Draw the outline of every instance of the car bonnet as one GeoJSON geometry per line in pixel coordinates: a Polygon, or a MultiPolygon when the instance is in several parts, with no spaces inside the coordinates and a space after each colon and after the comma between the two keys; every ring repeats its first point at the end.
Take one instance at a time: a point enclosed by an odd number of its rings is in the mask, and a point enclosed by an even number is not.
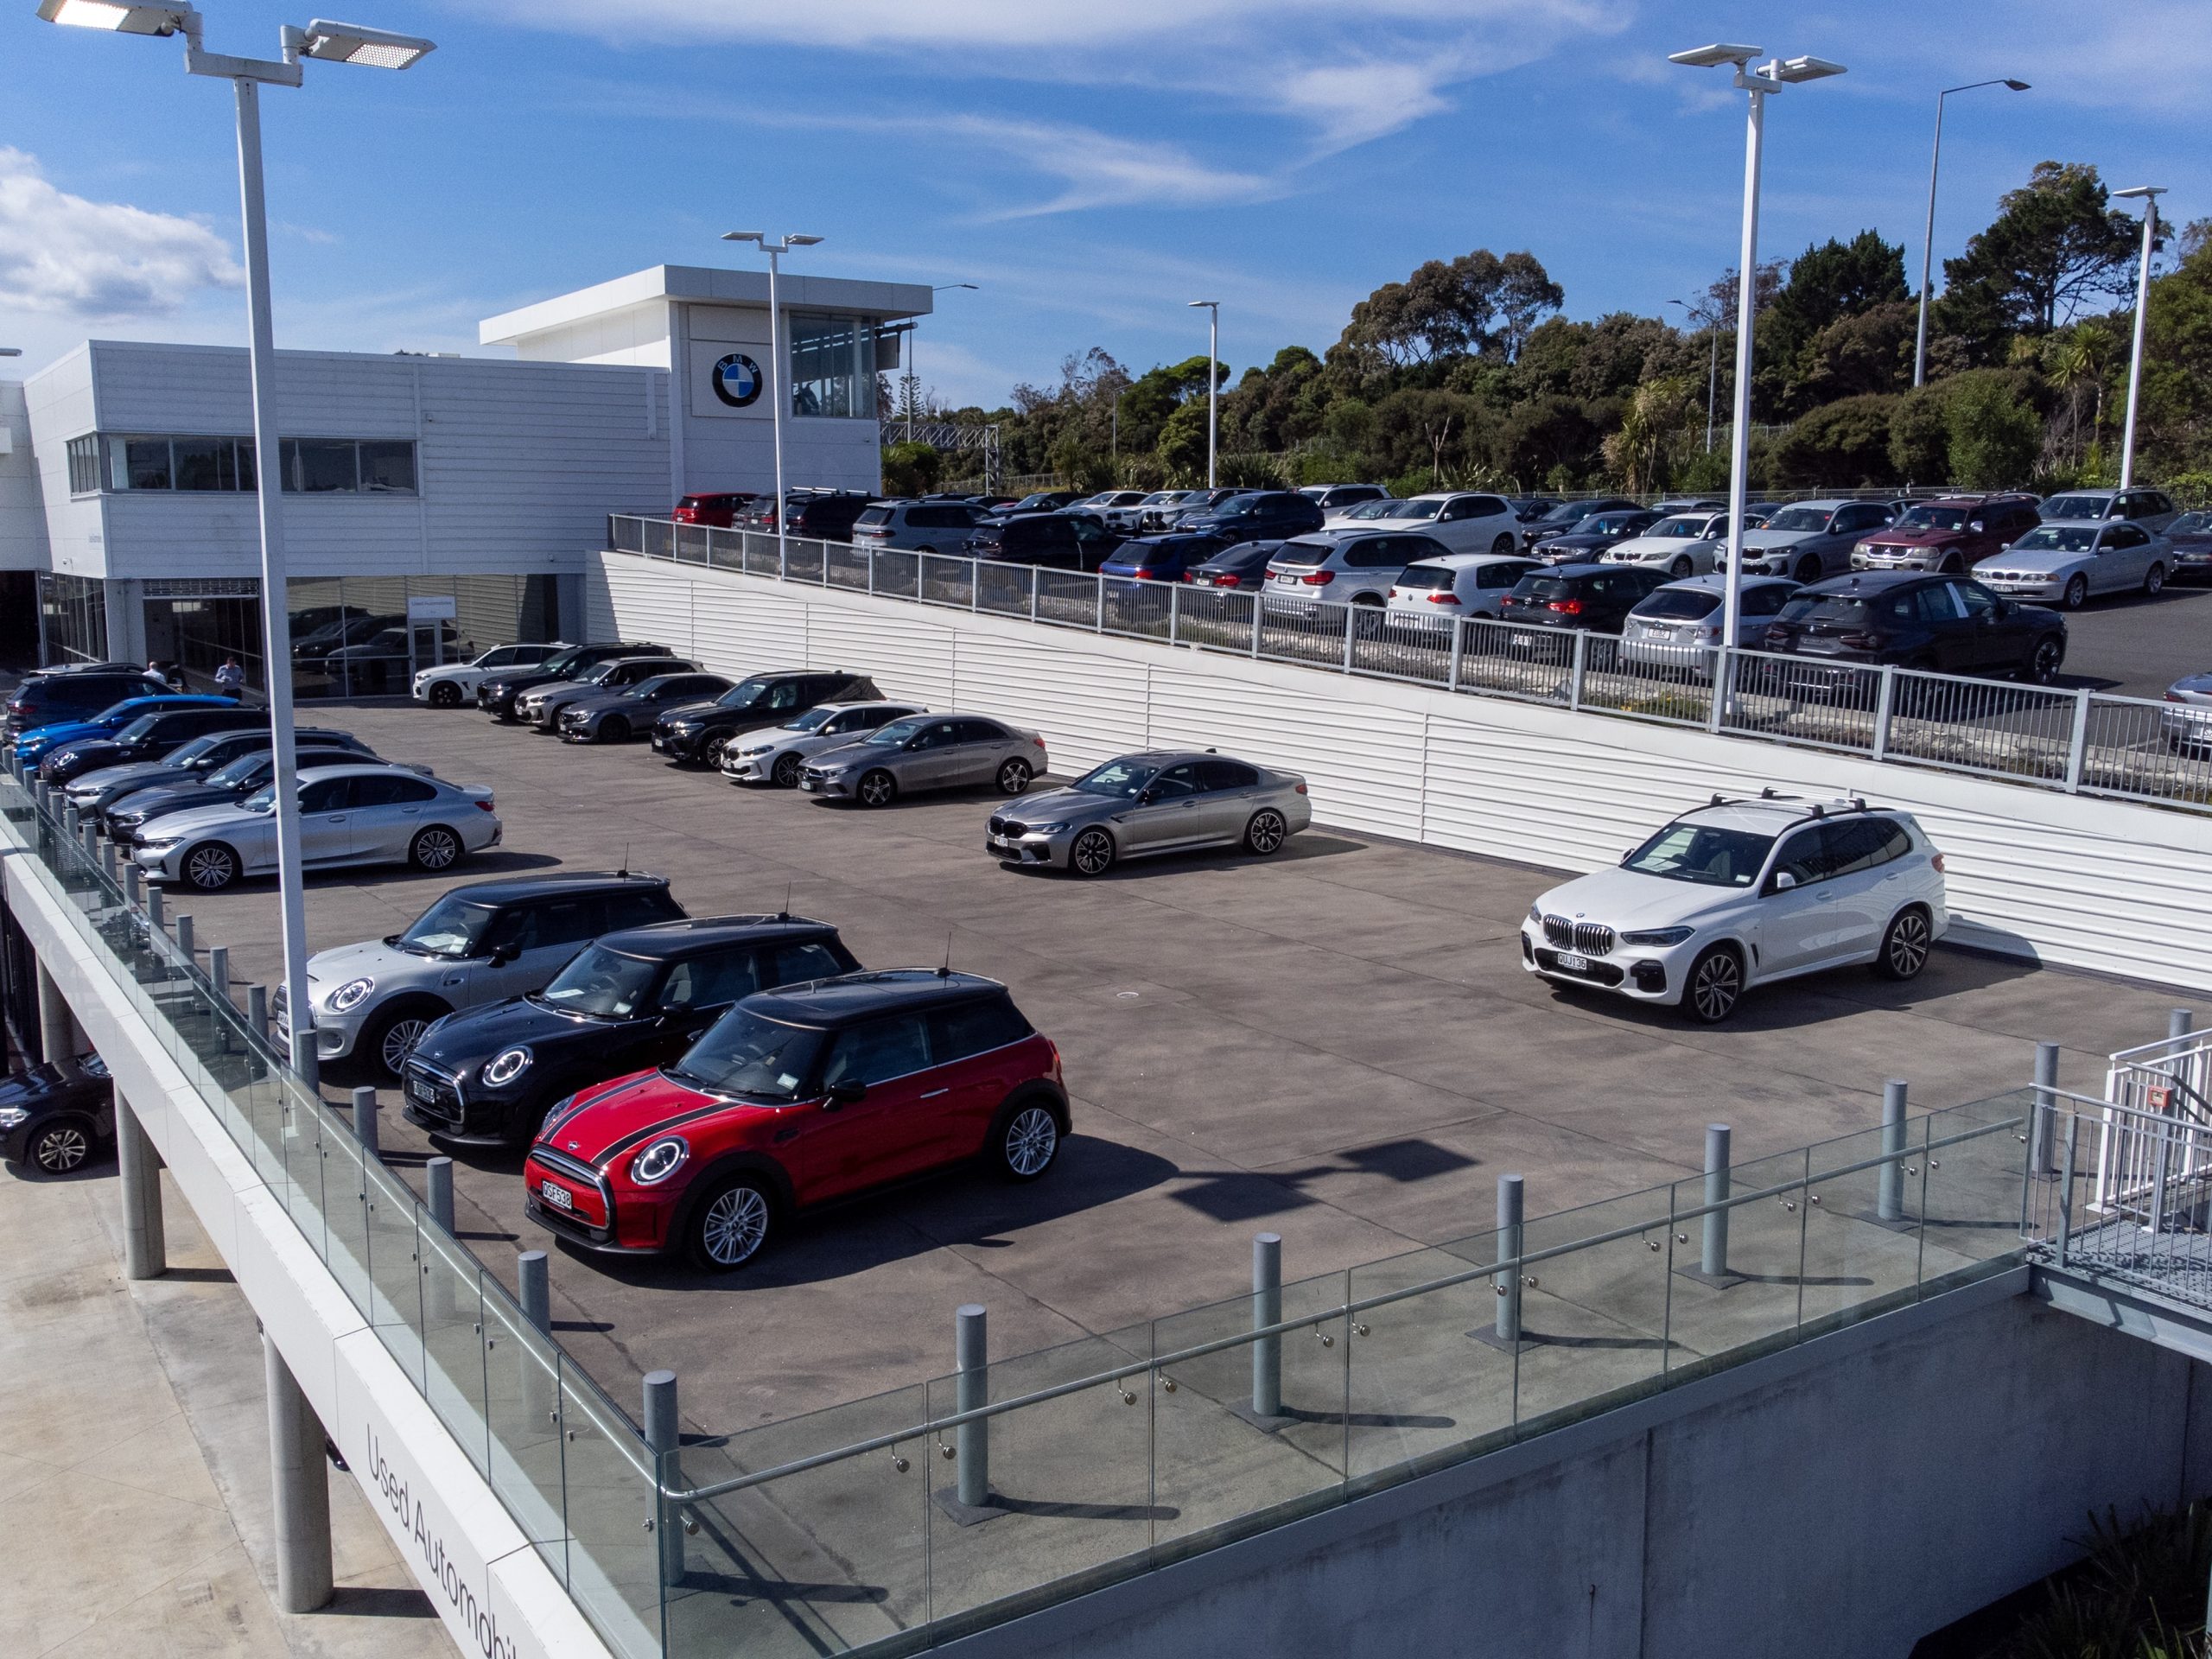
{"type": "Polygon", "coordinates": [[[732,1112],[772,1111],[776,1108],[735,1103],[707,1095],[672,1081],[658,1071],[645,1071],[580,1093],[588,1096],[585,1103],[541,1134],[540,1143],[595,1166],[642,1145],[665,1130],[680,1130],[686,1122],[732,1112]]]}
{"type": "Polygon", "coordinates": [[[1547,892],[1537,903],[1542,913],[1605,925],[1620,931],[1657,929],[1700,920],[1724,901],[1753,893],[1752,886],[1726,887],[1673,880],[1617,868],[1591,874],[1547,892]]]}

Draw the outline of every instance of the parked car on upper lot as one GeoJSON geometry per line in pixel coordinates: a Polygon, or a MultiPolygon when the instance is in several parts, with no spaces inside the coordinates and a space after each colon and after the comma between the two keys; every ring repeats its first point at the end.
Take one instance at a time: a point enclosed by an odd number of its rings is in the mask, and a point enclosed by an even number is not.
{"type": "Polygon", "coordinates": [[[1756,648],[1840,664],[1897,666],[1981,677],[2010,676],[2047,685],[2055,679],[2064,659],[2068,632],[2063,618],[2050,609],[2000,596],[1974,579],[1910,573],[1868,572],[1833,579],[1807,588],[1784,603],[1756,648]]]}
{"type": "Polygon", "coordinates": [[[82,740],[106,741],[145,715],[181,709],[218,709],[237,712],[241,706],[233,698],[163,691],[160,693],[127,697],[84,719],[60,721],[25,730],[16,736],[13,755],[20,765],[40,763],[62,747],[82,740]]]}
{"type": "Polygon", "coordinates": [[[1058,1052],[1020,1014],[1002,984],[968,974],[918,969],[850,975],[759,993],[737,1004],[675,1064],[580,1092],[548,1118],[524,1166],[527,1216],[559,1236],[611,1253],[685,1255],[708,1270],[733,1270],[754,1259],[798,1211],[961,1163],[980,1160],[1008,1180],[1032,1181],[1050,1169],[1071,1124],[1058,1052]]]}
{"type": "Polygon", "coordinates": [[[2185,574],[2200,576],[2212,575],[2212,512],[2197,511],[2178,515],[2164,531],[2172,551],[2172,566],[2169,575],[2177,578],[2185,574]]]}
{"type": "MultiPolygon", "coordinates": [[[[1747,531],[1743,537],[1745,573],[1789,576],[1802,583],[1811,583],[1848,569],[1853,550],[1860,539],[1891,523],[1891,508],[1881,503],[1839,500],[1796,502],[1777,509],[1761,529],[1747,531]]],[[[1714,569],[1726,569],[1728,562],[1725,549],[1717,556],[1714,569]]]]}
{"type": "MultiPolygon", "coordinates": [[[[273,744],[266,724],[258,727],[213,732],[184,742],[157,760],[112,766],[81,773],[67,785],[66,798],[82,811],[104,810],[135,791],[168,785],[197,783],[241,755],[268,750],[273,744]]],[[[303,745],[316,740],[366,753],[368,747],[349,734],[317,728],[295,728],[296,743],[303,745]]]]}
{"type": "Polygon", "coordinates": [[[2026,531],[2008,548],[1981,561],[1974,569],[1974,576],[1998,594],[2058,605],[2069,610],[2080,609],[2092,595],[2130,592],[2155,595],[2163,587],[2174,555],[2166,539],[2134,519],[2114,518],[2098,521],[2048,519],[2026,531]]]}
{"type": "Polygon", "coordinates": [[[986,824],[986,849],[1004,862],[1066,869],[1084,876],[1101,875],[1122,859],[1213,847],[1236,846],[1255,855],[1268,856],[1313,821],[1307,784],[1299,774],[1267,769],[1211,752],[1159,751],[1122,756],[1098,766],[1068,787],[1044,791],[993,814],[986,824]]]}
{"type": "Polygon", "coordinates": [[[1422,534],[1345,531],[1300,536],[1281,543],[1268,568],[1267,598],[1271,608],[1288,602],[1306,606],[1325,603],[1383,607],[1393,585],[1409,563],[1441,556],[1449,550],[1439,541],[1422,534]]]}
{"type": "Polygon", "coordinates": [[[1524,522],[1524,545],[1532,551],[1541,541],[1577,530],[1586,518],[1597,512],[1637,510],[1638,504],[1621,497],[1600,498],[1552,503],[1540,517],[1524,522]]]}
{"type": "Polygon", "coordinates": [[[1093,515],[1070,509],[1053,512],[1011,515],[1001,521],[983,523],[969,535],[964,551],[976,558],[1084,572],[1095,572],[1123,538],[1093,515]]]}
{"type": "Polygon", "coordinates": [[[1588,514],[1576,526],[1534,543],[1530,550],[1537,557],[1553,564],[1577,564],[1598,562],[1620,543],[1642,535],[1660,522],[1661,516],[1648,508],[1611,509],[1588,514]]]}
{"type": "Polygon", "coordinates": [[[1335,484],[1304,486],[1297,492],[1322,509],[1325,519],[1362,503],[1391,499],[1388,488],[1371,484],[1335,484]]]}
{"type": "Polygon", "coordinates": [[[1520,550],[1522,537],[1520,522],[1502,498],[1491,494],[1464,492],[1433,492],[1401,500],[1382,499],[1354,509],[1351,514],[1332,515],[1327,529],[1395,530],[1428,535],[1451,552],[1507,554],[1520,550]]]}
{"type": "Polygon", "coordinates": [[[869,677],[844,671],[772,671],[748,676],[709,703],[672,710],[660,716],[652,726],[652,750],[680,764],[720,765],[732,740],[743,734],[786,722],[800,713],[823,704],[880,700],[882,694],[869,677]]]}
{"type": "Polygon", "coordinates": [[[1147,514],[1171,510],[1186,493],[1180,491],[1159,490],[1142,493],[1137,501],[1127,505],[1090,509],[1111,527],[1128,536],[1141,534],[1147,514]]]}
{"type": "Polygon", "coordinates": [[[685,659],[657,652],[651,655],[616,658],[598,663],[578,679],[551,682],[521,694],[516,703],[518,719],[545,733],[557,732],[561,711],[572,703],[607,691],[624,690],[652,677],[677,672],[696,671],[696,665],[685,659]]]}
{"type": "Polygon", "coordinates": [[[1544,567],[1524,556],[1482,553],[1454,553],[1414,561],[1402,570],[1388,591],[1387,607],[1392,624],[1447,625],[1453,617],[1501,618],[1503,598],[1524,575],[1544,567]]]}
{"type": "Polygon", "coordinates": [[[1138,529],[1144,533],[1158,533],[1172,528],[1189,512],[1211,504],[1211,493],[1203,488],[1154,492],[1139,510],[1138,529]]]}
{"type": "Polygon", "coordinates": [[[690,671],[653,676],[622,690],[604,692],[572,702],[561,710],[557,729],[563,741],[576,743],[626,742],[649,734],[662,715],[709,702],[729,690],[732,682],[723,676],[690,671]]]}
{"type": "Polygon", "coordinates": [[[646,642],[589,644],[565,648],[533,667],[504,669],[487,673],[476,688],[477,706],[504,721],[517,719],[516,702],[521,695],[537,687],[563,680],[577,681],[600,664],[617,658],[667,655],[666,648],[646,642]]]}
{"type": "Polygon", "coordinates": [[[738,518],[749,505],[759,499],[758,492],[739,491],[688,493],[683,496],[670,515],[675,523],[734,529],[738,518]]]}
{"type": "MultiPolygon", "coordinates": [[[[1630,666],[1702,677],[1711,671],[1712,655],[1724,642],[1726,575],[1709,574],[1666,582],[1634,605],[1621,628],[1620,659],[1630,666]]],[[[1738,640],[1758,649],[1770,623],[1800,586],[1788,578],[1746,575],[1740,580],[1738,640]]]]}
{"type": "Polygon", "coordinates": [[[1691,497],[1669,500],[1663,500],[1652,504],[1652,510],[1662,517],[1677,517],[1700,513],[1710,514],[1725,511],[1727,504],[1725,499],[1707,497],[1691,497]]]}
{"type": "Polygon", "coordinates": [[[892,721],[858,741],[815,754],[801,767],[799,789],[824,799],[855,802],[871,808],[887,807],[903,794],[936,790],[989,786],[1006,795],[1021,795],[1033,778],[1050,769],[1043,736],[991,717],[954,713],[918,715],[892,721]]]}
{"type": "MultiPolygon", "coordinates": [[[[307,963],[311,1016],[318,1056],[325,1062],[357,1058],[373,1070],[397,1077],[408,1053],[433,1022],[454,1012],[541,989],[588,943],[603,934],[684,918],[664,877],[637,872],[583,871],[480,881],[448,889],[400,933],[318,952],[307,963]]],[[[281,1049],[289,1041],[282,988],[272,1004],[272,1026],[281,1049]]]]}
{"type": "Polygon", "coordinates": [[[249,709],[226,700],[225,704],[170,709],[142,715],[106,738],[80,738],[50,749],[40,764],[40,777],[51,785],[67,783],[96,771],[157,761],[188,741],[205,735],[267,728],[267,710],[249,709]]]}
{"type": "Polygon", "coordinates": [[[982,510],[968,502],[891,500],[873,502],[861,512],[852,526],[852,542],[856,546],[935,553],[961,552],[973,530],[987,517],[982,510]]]}
{"type": "MultiPolygon", "coordinates": [[[[354,763],[307,766],[297,776],[302,868],[401,862],[433,874],[450,868],[467,855],[499,843],[502,827],[489,789],[450,784],[385,765],[354,763]]],[[[273,782],[236,804],[213,804],[176,812],[146,828],[131,855],[145,875],[204,892],[222,891],[244,876],[271,873],[276,865],[273,782]]]]}
{"type": "Polygon", "coordinates": [[[112,1152],[115,1129],[111,1083],[105,1064],[96,1053],[88,1052],[78,1056],[59,1058],[0,1080],[0,1160],[54,1177],[73,1173],[96,1156],[112,1152]]]}
{"type": "Polygon", "coordinates": [[[1251,589],[1263,585],[1268,566],[1282,544],[1276,540],[1236,543],[1218,551],[1185,572],[1185,581],[1194,585],[1216,588],[1251,589]]]}
{"type": "Polygon", "coordinates": [[[1176,533],[1141,536],[1121,543],[1101,567],[1102,574],[1118,577],[1178,582],[1183,581],[1188,572],[1225,548],[1219,537],[1176,533]]]}
{"type": "Polygon", "coordinates": [[[1033,493],[1021,498],[1011,505],[1007,511],[1020,512],[1055,511],[1072,505],[1082,499],[1082,492],[1074,490],[1050,490],[1033,493]]]}
{"type": "Polygon", "coordinates": [[[1853,548],[1848,565],[1854,570],[1908,569],[1961,575],[2030,531],[2040,521],[2036,496],[2024,493],[1956,496],[1910,504],[1892,524],[1867,536],[1853,548]]]}
{"type": "Polygon", "coordinates": [[[2179,512],[2166,492],[2138,486],[2124,490],[2112,489],[2069,490],[2053,496],[2041,503],[2039,511],[2044,522],[2113,519],[2127,519],[2150,533],[2166,531],[2179,512]]]}
{"type": "MultiPolygon", "coordinates": [[[[182,774],[176,782],[130,790],[100,810],[101,827],[120,848],[132,848],[149,832],[148,826],[176,813],[207,806],[242,803],[269,785],[274,772],[273,747],[265,742],[259,747],[238,755],[223,766],[205,774],[182,774]]],[[[303,731],[296,734],[296,758],[299,766],[359,763],[402,766],[402,763],[383,761],[358,740],[342,734],[322,736],[303,731]]],[[[434,775],[427,766],[408,765],[402,769],[424,776],[434,775]]]]}
{"type": "Polygon", "coordinates": [[[1185,514],[1178,527],[1188,533],[1216,535],[1226,542],[1285,538],[1321,530],[1325,515],[1315,503],[1292,491],[1260,491],[1236,494],[1208,508],[1185,514]]]}
{"type": "MultiPolygon", "coordinates": [[[[788,536],[839,541],[848,540],[856,521],[874,498],[863,492],[810,489],[787,490],[788,536]]],[[[777,506],[772,493],[756,498],[736,517],[736,529],[772,533],[777,530],[777,506]]]]}
{"type": "Polygon", "coordinates": [[[1757,800],[1722,799],[1672,820],[1629,854],[1616,868],[1583,876],[1544,893],[1519,930],[1523,969],[1557,983],[1603,988],[1641,1001],[1675,1002],[1694,1022],[1716,1025],[1733,1014],[1746,989],[1815,971],[1859,963],[1897,982],[1915,979],[1949,924],[1942,857],[1910,814],[1851,801],[1808,803],[1769,793],[1757,800]]]}
{"type": "Polygon", "coordinates": [[[441,1141],[525,1147],[535,1138],[549,1109],[563,1097],[609,1079],[677,1061],[735,1002],[759,991],[861,970],[833,925],[788,915],[740,915],[666,921],[604,933],[582,948],[543,988],[447,1015],[430,1025],[408,1052],[401,1077],[404,1115],[441,1141]]]}
{"type": "MultiPolygon", "coordinates": [[[[1669,577],[1676,580],[1711,571],[1726,543],[1728,519],[1726,512],[1715,513],[1697,510],[1662,518],[1641,531],[1618,543],[1603,554],[1601,563],[1650,565],[1662,569],[1669,577]]],[[[1745,530],[1757,527],[1747,513],[1745,530]]]]}
{"type": "Polygon", "coordinates": [[[2212,673],[2196,673],[2177,679],[2164,694],[2164,705],[2161,712],[2161,733],[2167,746],[2177,752],[2200,752],[2212,747],[2212,673]]]}
{"type": "Polygon", "coordinates": [[[11,746],[24,732],[48,726],[83,721],[129,701],[169,693],[165,683],[139,669],[115,670],[105,667],[89,671],[43,671],[25,677],[10,696],[6,705],[4,733],[11,746]]]}
{"type": "Polygon", "coordinates": [[[1536,496],[1513,496],[1507,498],[1508,505],[1512,509],[1517,520],[1525,526],[1533,524],[1562,505],[1556,498],[1536,496]]]}
{"type": "Polygon", "coordinates": [[[536,669],[570,647],[563,642],[513,644],[494,647],[467,663],[443,664],[419,670],[413,677],[410,689],[413,700],[435,707],[452,708],[473,700],[480,684],[505,671],[536,669]]]}
{"type": "Polygon", "coordinates": [[[755,731],[727,742],[721,753],[720,770],[732,783],[764,783],[796,790],[804,764],[814,755],[844,746],[893,721],[927,711],[914,703],[884,701],[839,702],[819,703],[783,724],[755,731]]]}
{"type": "MultiPolygon", "coordinates": [[[[1502,598],[1502,613],[1504,621],[1523,627],[1619,633],[1630,612],[1666,579],[1662,572],[1649,567],[1581,563],[1536,569],[1525,575],[1502,598]]],[[[1518,646],[1525,636],[1508,636],[1518,646]]]]}
{"type": "Polygon", "coordinates": [[[1068,510],[1087,513],[1110,525],[1120,527],[1111,516],[1118,511],[1135,508],[1144,501],[1149,492],[1118,489],[1099,492],[1069,505],[1068,510]]]}

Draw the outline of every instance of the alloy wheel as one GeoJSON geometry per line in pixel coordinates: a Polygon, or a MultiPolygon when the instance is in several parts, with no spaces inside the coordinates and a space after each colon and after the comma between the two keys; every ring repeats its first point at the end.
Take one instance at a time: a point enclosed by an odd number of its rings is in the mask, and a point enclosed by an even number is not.
{"type": "Polygon", "coordinates": [[[711,768],[720,768],[728,741],[728,736],[717,736],[708,741],[702,749],[702,758],[703,764],[711,768]]]}
{"type": "Polygon", "coordinates": [[[2166,577],[2164,564],[2153,563],[2145,575],[2142,589],[2146,596],[2156,596],[2162,589],[2166,577]]]}
{"type": "Polygon", "coordinates": [[[2088,595],[2086,576],[2077,574],[2066,584],[2062,599],[2062,605],[2068,610],[2079,610],[2085,605],[2088,595]]]}
{"type": "Polygon", "coordinates": [[[1262,856],[1270,855],[1278,849],[1287,837],[1287,824],[1281,814],[1268,808],[1255,814],[1248,825],[1245,839],[1246,847],[1250,852],[1262,856]]]}
{"type": "Polygon", "coordinates": [[[1705,1023],[1719,1023],[1732,1013],[1742,993],[1742,974],[1740,966],[1732,952],[1716,950],[1701,957],[1693,969],[1690,990],[1694,1013],[1705,1023]]]}
{"type": "Polygon", "coordinates": [[[735,1185],[716,1196],[708,1205],[699,1222],[701,1249],[713,1265],[727,1268],[740,1266],[758,1252],[767,1234],[770,1215],[767,1199],[759,1189],[748,1185],[735,1185]]]}
{"type": "Polygon", "coordinates": [[[896,796],[896,783],[887,772],[878,770],[865,774],[857,786],[857,797],[864,805],[877,808],[887,806],[896,796]]]}
{"type": "Polygon", "coordinates": [[[1688,577],[1692,573],[1694,565],[1687,555],[1676,557],[1670,568],[1670,575],[1675,579],[1678,580],[1688,577]]]}
{"type": "Polygon", "coordinates": [[[997,774],[997,785],[1001,793],[1010,796],[1020,795],[1027,788],[1032,776],[1032,770],[1027,762],[1017,757],[1003,762],[997,774]]]}
{"type": "Polygon", "coordinates": [[[395,1076],[399,1075],[409,1055],[422,1039],[432,1021],[418,1017],[404,1017],[391,1022],[384,1031],[378,1044],[378,1058],[387,1071],[395,1076]]]}
{"type": "Polygon", "coordinates": [[[33,1158],[40,1170],[50,1174],[64,1174],[72,1173],[85,1162],[90,1153],[90,1141],[79,1125],[67,1122],[53,1125],[38,1136],[33,1147],[33,1158]]]}
{"type": "Polygon", "coordinates": [[[798,754],[787,753],[776,758],[772,772],[772,781],[779,787],[795,790],[798,785],[801,762],[798,754]]]}
{"type": "Polygon", "coordinates": [[[1115,849],[1111,834],[1101,828],[1094,827],[1082,831],[1071,844],[1069,855],[1071,867],[1084,876],[1095,876],[1104,873],[1114,861],[1115,849]]]}
{"type": "Polygon", "coordinates": [[[2055,639],[2046,638],[2036,645],[2031,665],[2031,677],[2038,684],[2050,684],[2056,677],[2063,658],[2063,649],[2055,639]]]}
{"type": "Polygon", "coordinates": [[[454,863],[460,855],[461,849],[457,837],[451,831],[441,827],[432,827],[418,832],[410,848],[410,860],[419,868],[429,871],[442,870],[454,863]]]}
{"type": "Polygon", "coordinates": [[[1058,1140],[1058,1126],[1051,1112],[1042,1106],[1031,1106],[1019,1112],[1009,1122],[1001,1144],[1007,1168],[1017,1177],[1027,1179],[1040,1174],[1054,1158],[1058,1140]]]}
{"type": "Polygon", "coordinates": [[[1906,911],[1893,921],[1885,944],[1883,963],[1889,977],[1904,981],[1916,977],[1925,966],[1930,950],[1930,930],[1927,919],[1917,911],[1906,911]]]}
{"type": "Polygon", "coordinates": [[[219,891],[231,885],[238,875],[238,861],[235,855],[226,846],[213,843],[191,849],[184,861],[184,874],[188,883],[197,890],[207,892],[219,891]]]}
{"type": "Polygon", "coordinates": [[[429,699],[433,705],[443,708],[457,707],[461,700],[460,687],[452,682],[440,682],[430,689],[429,699]]]}

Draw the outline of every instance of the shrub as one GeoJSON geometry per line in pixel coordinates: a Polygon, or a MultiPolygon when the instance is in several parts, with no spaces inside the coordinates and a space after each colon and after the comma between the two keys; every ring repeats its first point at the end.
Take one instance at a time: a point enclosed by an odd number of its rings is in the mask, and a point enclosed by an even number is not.
{"type": "Polygon", "coordinates": [[[2035,410],[2002,385],[1985,382],[1961,390],[1951,398],[1945,411],[1950,480],[1954,486],[1975,492],[2015,487],[2031,477],[2042,452],[2044,423],[2035,410]]]}
{"type": "Polygon", "coordinates": [[[1822,405],[1797,420],[1774,444],[1770,468],[1777,483],[1788,486],[1859,488],[1887,484],[1894,476],[1891,458],[1891,436],[1900,399],[1891,394],[1863,394],[1822,405]]]}

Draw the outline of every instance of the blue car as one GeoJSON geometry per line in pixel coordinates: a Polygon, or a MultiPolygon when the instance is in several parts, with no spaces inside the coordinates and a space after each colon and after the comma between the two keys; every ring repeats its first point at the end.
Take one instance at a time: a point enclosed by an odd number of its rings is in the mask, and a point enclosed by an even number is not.
{"type": "Polygon", "coordinates": [[[16,740],[15,753],[19,762],[35,763],[61,745],[80,739],[110,737],[142,715],[175,709],[237,707],[237,699],[200,694],[166,694],[128,698],[86,720],[50,724],[22,732],[16,740]]]}
{"type": "Polygon", "coordinates": [[[1228,544],[1225,538],[1211,535],[1170,533],[1135,538],[1119,546],[1100,569],[1105,575],[1179,582],[1191,569],[1221,553],[1228,544]]]}

